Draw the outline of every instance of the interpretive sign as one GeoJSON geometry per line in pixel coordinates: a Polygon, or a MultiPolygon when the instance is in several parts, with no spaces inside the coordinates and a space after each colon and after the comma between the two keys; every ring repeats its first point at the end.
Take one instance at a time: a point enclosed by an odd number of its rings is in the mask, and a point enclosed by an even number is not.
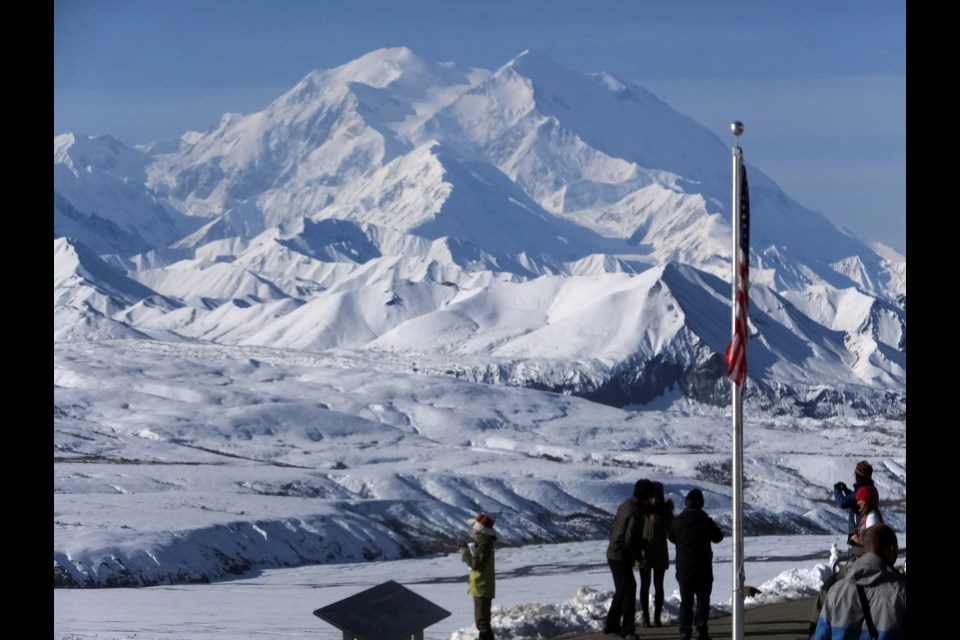
{"type": "Polygon", "coordinates": [[[423,640],[424,629],[452,614],[395,581],[389,581],[314,611],[315,615],[343,632],[343,640],[423,640]]]}

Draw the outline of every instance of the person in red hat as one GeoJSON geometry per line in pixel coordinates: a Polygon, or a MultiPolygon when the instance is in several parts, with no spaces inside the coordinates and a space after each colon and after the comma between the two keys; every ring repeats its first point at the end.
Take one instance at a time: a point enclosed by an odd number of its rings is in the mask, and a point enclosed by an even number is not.
{"type": "Polygon", "coordinates": [[[878,507],[879,498],[877,489],[873,485],[862,487],[856,491],[855,497],[860,513],[859,525],[856,531],[849,536],[848,541],[850,546],[849,559],[855,560],[864,554],[863,541],[867,530],[879,524],[884,524],[883,516],[878,507]]]}
{"type": "Polygon", "coordinates": [[[853,539],[857,542],[862,541],[866,529],[884,523],[883,517],[878,506],[879,499],[878,492],[873,485],[859,488],[856,494],[856,500],[861,516],[858,530],[853,539]]]}
{"type": "Polygon", "coordinates": [[[468,593],[474,598],[475,621],[479,634],[478,640],[494,640],[491,624],[491,614],[492,600],[495,596],[495,577],[494,542],[497,536],[493,528],[496,520],[492,517],[482,512],[466,522],[472,526],[474,537],[469,544],[461,542],[459,548],[463,560],[470,568],[468,593]]]}

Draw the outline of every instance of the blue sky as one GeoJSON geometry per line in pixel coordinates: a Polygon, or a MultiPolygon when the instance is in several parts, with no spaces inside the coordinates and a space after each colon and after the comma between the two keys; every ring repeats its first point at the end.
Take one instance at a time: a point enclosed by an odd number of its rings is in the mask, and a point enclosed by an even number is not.
{"type": "Polygon", "coordinates": [[[747,126],[741,141],[746,160],[774,178],[789,195],[867,240],[877,240],[906,253],[906,0],[729,0],[725,2],[682,0],[407,0],[54,0],[54,133],[111,134],[129,144],[174,138],[188,130],[205,130],[225,112],[249,113],[261,109],[313,69],[334,67],[381,47],[408,46],[425,59],[496,69],[525,49],[536,49],[571,69],[588,72],[604,70],[641,85],[731,143],[729,122],[739,119],[747,126]]]}

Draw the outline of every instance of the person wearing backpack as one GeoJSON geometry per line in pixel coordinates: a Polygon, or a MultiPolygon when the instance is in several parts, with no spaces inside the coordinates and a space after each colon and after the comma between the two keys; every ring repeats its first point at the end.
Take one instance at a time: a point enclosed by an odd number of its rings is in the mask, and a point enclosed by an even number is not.
{"type": "Polygon", "coordinates": [[[839,580],[828,590],[812,640],[905,640],[907,636],[906,595],[906,577],[894,568],[898,550],[897,535],[886,524],[878,524],[867,529],[863,536],[864,554],[852,564],[843,578],[839,580]]]}
{"type": "Polygon", "coordinates": [[[644,519],[643,537],[645,544],[642,558],[637,561],[641,580],[640,587],[641,626],[651,627],[649,605],[651,586],[654,590],[654,600],[653,627],[662,627],[661,615],[664,601],[664,576],[669,567],[668,534],[674,518],[674,504],[672,500],[665,500],[663,483],[653,481],[654,493],[654,502],[644,519]]]}

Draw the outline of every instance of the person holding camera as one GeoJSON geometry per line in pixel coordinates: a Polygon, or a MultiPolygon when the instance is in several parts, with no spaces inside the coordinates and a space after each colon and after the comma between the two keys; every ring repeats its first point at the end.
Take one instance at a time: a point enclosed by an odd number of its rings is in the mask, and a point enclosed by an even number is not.
{"type": "Polygon", "coordinates": [[[860,516],[860,509],[857,503],[856,496],[858,490],[864,487],[873,487],[872,475],[873,469],[869,462],[861,459],[855,466],[855,482],[852,490],[843,482],[837,482],[834,486],[834,499],[837,506],[848,511],[848,517],[849,533],[853,533],[858,527],[860,516]]]}
{"type": "Polygon", "coordinates": [[[470,568],[468,593],[473,597],[476,627],[479,632],[478,640],[494,640],[491,624],[491,614],[492,600],[495,596],[495,576],[494,543],[497,537],[493,527],[496,521],[490,516],[482,512],[466,522],[472,526],[474,537],[469,543],[461,540],[459,547],[462,559],[470,568]]]}

